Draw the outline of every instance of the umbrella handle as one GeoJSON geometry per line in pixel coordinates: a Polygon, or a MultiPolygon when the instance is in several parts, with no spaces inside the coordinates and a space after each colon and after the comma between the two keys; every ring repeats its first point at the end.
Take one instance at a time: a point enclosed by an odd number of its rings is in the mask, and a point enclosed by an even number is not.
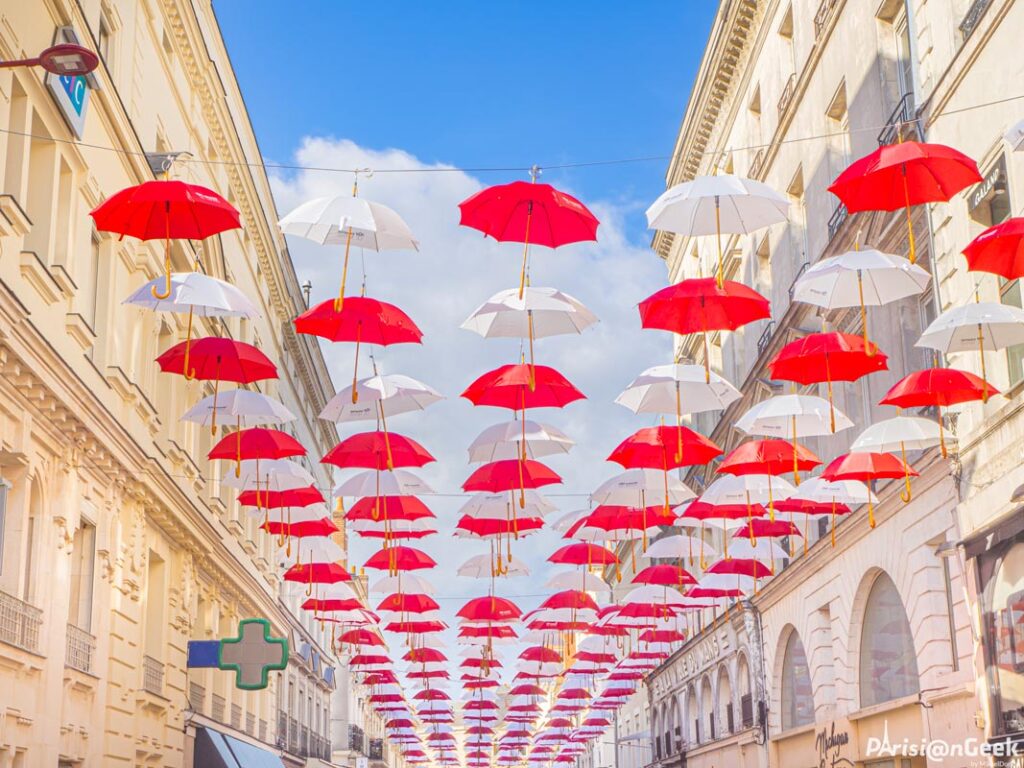
{"type": "Polygon", "coordinates": [[[531,200],[528,205],[524,236],[524,245],[521,272],[519,291],[518,295],[519,299],[523,299],[525,285],[529,251],[529,242],[530,228],[532,217],[533,203],[531,200]]]}
{"type": "Polygon", "coordinates": [[[172,271],[169,231],[169,219],[167,225],[167,236],[165,239],[165,287],[163,293],[159,292],[154,284],[151,288],[151,295],[155,298],[161,300],[169,298],[172,292],[172,288],[171,269],[172,271]]]}
{"type": "Polygon", "coordinates": [[[904,443],[901,441],[900,446],[901,452],[901,456],[904,466],[904,488],[900,493],[900,497],[905,503],[909,503],[912,498],[911,481],[910,483],[909,467],[907,463],[905,447],[904,443]]]}
{"type": "Polygon", "coordinates": [[[534,357],[534,330],[532,310],[528,310],[528,320],[529,351],[530,355],[529,380],[529,388],[532,393],[536,390],[536,381],[534,357]]]}
{"type": "Polygon", "coordinates": [[[352,389],[351,401],[354,406],[358,401],[357,376],[358,372],[359,352],[361,341],[361,322],[357,325],[356,342],[352,389]]]}
{"type": "Polygon", "coordinates": [[[334,301],[334,308],[336,312],[341,312],[343,308],[343,303],[344,299],[351,242],[353,235],[352,227],[349,226],[346,241],[343,264],[343,268],[338,299],[334,301]]]}
{"type": "Polygon", "coordinates": [[[916,263],[916,245],[914,232],[911,215],[911,207],[909,199],[909,194],[906,170],[906,164],[902,164],[903,178],[903,185],[905,201],[906,221],[907,222],[909,251],[908,258],[911,264],[916,263]]]}
{"type": "Polygon", "coordinates": [[[716,286],[721,289],[724,284],[724,276],[723,259],[721,239],[720,218],[720,205],[719,196],[715,195],[715,220],[716,228],[717,248],[718,264],[716,276],[716,286]]]}
{"type": "Polygon", "coordinates": [[[183,365],[183,376],[188,381],[196,380],[196,369],[190,365],[190,355],[191,337],[193,321],[194,305],[190,305],[187,327],[183,365]]]}
{"type": "Polygon", "coordinates": [[[858,279],[858,289],[863,338],[865,346],[865,354],[869,357],[873,357],[875,353],[869,340],[868,331],[868,326],[865,302],[864,301],[862,273],[859,269],[857,273],[858,279]]]}
{"type": "MultiPolygon", "coordinates": [[[[679,381],[676,381],[675,385],[677,426],[677,446],[675,458],[675,463],[681,463],[683,456],[683,444],[681,424],[681,397],[679,381]]],[[[668,505],[668,499],[666,495],[666,509],[668,505]]]]}
{"type": "Polygon", "coordinates": [[[984,349],[984,341],[983,328],[980,322],[977,327],[978,329],[978,344],[981,366],[981,377],[984,383],[982,389],[982,402],[987,403],[989,398],[984,349]]]}

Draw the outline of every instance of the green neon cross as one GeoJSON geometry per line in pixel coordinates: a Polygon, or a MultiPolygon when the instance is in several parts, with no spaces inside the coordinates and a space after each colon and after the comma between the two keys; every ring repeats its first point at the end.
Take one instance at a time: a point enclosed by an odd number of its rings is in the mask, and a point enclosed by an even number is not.
{"type": "Polygon", "coordinates": [[[235,672],[237,688],[245,690],[257,690],[266,688],[268,684],[268,675],[271,670],[284,670],[287,666],[289,651],[289,644],[287,638],[276,638],[271,635],[271,626],[268,620],[260,618],[240,620],[238,638],[224,638],[220,644],[218,659],[218,668],[235,672]]]}

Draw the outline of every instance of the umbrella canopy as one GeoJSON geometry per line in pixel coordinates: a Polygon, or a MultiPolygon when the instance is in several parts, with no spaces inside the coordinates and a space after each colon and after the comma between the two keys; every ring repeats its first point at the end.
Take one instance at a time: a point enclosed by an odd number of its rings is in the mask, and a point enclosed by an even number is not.
{"type": "Polygon", "coordinates": [[[342,309],[336,309],[334,300],[328,300],[314,306],[299,315],[294,322],[297,333],[319,336],[333,342],[350,342],[374,344],[384,346],[400,343],[419,343],[423,333],[406,313],[393,304],[362,296],[348,297],[342,309]]]}
{"type": "Polygon", "coordinates": [[[412,411],[422,410],[443,398],[437,391],[420,381],[401,374],[377,375],[359,380],[354,387],[350,384],[331,398],[320,413],[319,418],[339,423],[345,422],[376,419],[383,413],[393,416],[412,411]]]}
{"type": "Polygon", "coordinates": [[[517,410],[541,407],[562,407],[585,396],[555,369],[543,365],[509,364],[485,373],[468,386],[461,396],[478,406],[485,405],[517,410]]]}
{"type": "Polygon", "coordinates": [[[294,507],[305,507],[317,504],[323,504],[325,500],[322,494],[313,484],[281,490],[245,490],[237,496],[239,503],[243,506],[256,506],[266,510],[294,507]]]}
{"type": "Polygon", "coordinates": [[[392,471],[368,471],[357,474],[335,487],[333,494],[336,497],[391,496],[413,496],[434,493],[433,489],[428,484],[412,473],[402,469],[396,469],[392,471]]]}
{"type": "Polygon", "coordinates": [[[188,410],[180,419],[210,427],[218,418],[226,422],[235,421],[239,428],[285,423],[296,420],[296,416],[277,400],[259,392],[242,389],[235,389],[220,394],[216,397],[212,395],[205,397],[188,410]]]}
{"type": "Polygon", "coordinates": [[[1024,217],[1013,217],[983,231],[962,251],[967,260],[969,271],[982,271],[998,275],[1007,280],[1014,280],[1024,277],[1024,217]]]}
{"type": "Polygon", "coordinates": [[[197,272],[185,272],[171,274],[171,290],[168,296],[158,298],[160,283],[165,281],[166,277],[158,277],[139,287],[121,303],[156,311],[195,315],[203,317],[237,317],[256,318],[261,314],[255,305],[240,289],[225,281],[197,272]]]}
{"type": "MultiPolygon", "coordinates": [[[[462,485],[464,491],[477,491],[498,492],[516,489],[535,489],[546,485],[562,483],[561,477],[540,462],[530,460],[513,459],[491,462],[476,469],[462,485]]],[[[521,506],[526,506],[524,496],[521,506]]]]}
{"type": "Polygon", "coordinates": [[[394,210],[382,204],[352,196],[316,197],[303,203],[283,217],[278,223],[283,234],[301,237],[323,245],[340,245],[345,243],[379,252],[386,250],[418,250],[418,242],[405,222],[394,210]]]}
{"type": "Polygon", "coordinates": [[[267,379],[277,378],[277,368],[261,350],[251,344],[218,337],[206,337],[187,342],[180,342],[162,353],[156,360],[162,371],[182,375],[188,374],[188,378],[211,381],[224,381],[244,384],[267,379]],[[186,354],[189,355],[189,371],[185,370],[186,354]]]}
{"type": "Polygon", "coordinates": [[[662,469],[703,464],[722,454],[722,450],[710,440],[702,435],[686,427],[678,426],[660,426],[640,429],[617,446],[606,460],[617,463],[628,469],[637,468],[662,469]]]}
{"type": "Polygon", "coordinates": [[[779,439],[763,439],[749,441],[741,444],[723,459],[716,472],[734,475],[765,474],[776,475],[791,471],[796,475],[799,471],[808,471],[821,464],[820,459],[805,447],[779,439]]]}
{"type": "Polygon", "coordinates": [[[574,445],[573,441],[560,430],[549,425],[530,420],[522,419],[514,421],[499,423],[487,428],[478,435],[470,445],[468,450],[470,463],[487,462],[499,460],[520,458],[537,459],[545,456],[568,453],[574,445]]]}
{"type": "MultiPolygon", "coordinates": [[[[917,476],[918,472],[909,466],[905,461],[889,453],[871,452],[852,452],[838,457],[825,468],[821,476],[826,481],[856,480],[870,484],[875,479],[904,479],[906,487],[905,493],[909,492],[910,477],[917,476]]],[[[875,520],[873,514],[873,498],[868,496],[869,526],[875,528],[875,520]]]]}
{"type": "Polygon", "coordinates": [[[957,439],[933,420],[919,417],[898,416],[869,425],[853,442],[850,451],[883,452],[881,453],[899,452],[905,456],[906,450],[923,450],[957,439]]]}
{"type": "Polygon", "coordinates": [[[364,567],[379,570],[408,571],[433,568],[437,563],[428,555],[420,550],[403,546],[396,546],[379,550],[365,562],[364,567]]]}
{"type": "Polygon", "coordinates": [[[615,402],[637,413],[676,413],[677,417],[688,414],[724,409],[741,396],[739,391],[719,374],[711,374],[710,380],[706,380],[702,366],[675,363],[648,368],[639,376],[616,398],[615,402]]]}
{"type": "Polygon", "coordinates": [[[393,432],[373,431],[350,436],[337,444],[321,459],[321,463],[331,464],[340,468],[362,468],[382,470],[398,467],[421,467],[436,460],[426,449],[413,439],[393,432]]]}
{"type": "Polygon", "coordinates": [[[552,563],[580,565],[612,565],[620,562],[614,552],[591,543],[576,543],[564,546],[551,555],[547,560],[552,563]]]}
{"type": "Polygon", "coordinates": [[[653,469],[630,469],[612,477],[601,484],[591,495],[591,501],[598,505],[634,506],[640,507],[658,504],[672,506],[681,504],[695,497],[694,492],[678,478],[653,469]],[[663,483],[667,476],[668,482],[667,491],[663,483]]]}
{"type": "Polygon", "coordinates": [[[834,409],[826,399],[815,396],[790,394],[771,397],[753,406],[735,422],[735,427],[748,434],[779,438],[789,438],[817,436],[834,433],[852,427],[853,423],[846,415],[834,409]]]}
{"type": "Polygon", "coordinates": [[[556,288],[527,286],[520,298],[517,289],[506,289],[494,295],[481,305],[462,323],[461,328],[472,331],[486,338],[511,338],[536,339],[565,334],[578,334],[598,321],[597,317],[576,298],[556,288]]]}
{"type": "Polygon", "coordinates": [[[279,430],[256,427],[236,431],[220,440],[208,453],[208,459],[226,459],[240,462],[245,459],[278,459],[306,455],[306,449],[292,435],[279,430]]]}
{"type": "Polygon", "coordinates": [[[881,306],[909,296],[917,295],[926,290],[930,281],[930,275],[926,270],[902,257],[872,249],[850,251],[822,259],[808,268],[794,283],[793,299],[831,310],[846,307],[881,306]]]}
{"type": "MultiPolygon", "coordinates": [[[[457,576],[471,578],[490,578],[497,575],[494,569],[493,560],[489,554],[483,554],[470,557],[457,568],[457,576]]],[[[512,576],[529,575],[529,569],[519,558],[507,563],[504,567],[509,570],[503,571],[502,575],[512,576]]]]}

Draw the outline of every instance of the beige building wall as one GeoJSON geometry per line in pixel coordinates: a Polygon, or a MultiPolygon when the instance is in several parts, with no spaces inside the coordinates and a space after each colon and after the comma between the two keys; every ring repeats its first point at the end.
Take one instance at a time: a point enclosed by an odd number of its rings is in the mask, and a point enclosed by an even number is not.
{"type": "MultiPolygon", "coordinates": [[[[931,352],[913,347],[923,328],[943,309],[972,300],[976,284],[982,300],[1021,304],[1015,285],[967,272],[960,250],[998,215],[1020,215],[1020,155],[1003,137],[1024,115],[1019,36],[1024,26],[1024,6],[1011,0],[739,0],[721,3],[667,173],[666,186],[718,170],[759,179],[790,197],[791,221],[750,236],[723,237],[727,276],[752,286],[772,300],[772,319],[711,337],[710,365],[742,389],[744,398],[723,414],[697,416],[695,425],[729,450],[744,437],[730,426],[748,407],[784,389],[771,385],[765,365],[784,343],[821,328],[861,333],[858,312],[821,313],[790,300],[790,288],[806,263],[862,245],[906,255],[908,246],[903,213],[847,215],[826,187],[850,161],[902,136],[950,144],[976,159],[988,183],[967,189],[947,204],[917,207],[913,213],[919,262],[936,277],[923,296],[868,311],[870,336],[889,356],[889,371],[836,387],[836,404],[856,426],[831,438],[801,441],[826,460],[844,452],[862,428],[896,412],[876,404],[891,385],[909,371],[935,364],[931,352]]],[[[893,486],[879,486],[878,527],[869,531],[864,508],[839,522],[836,549],[830,547],[827,522],[808,521],[808,553],[797,543],[792,562],[751,602],[762,620],[768,714],[764,726],[771,765],[818,765],[820,730],[836,727],[850,739],[841,756],[859,765],[869,759],[865,739],[889,722],[891,735],[983,740],[1001,734],[988,690],[994,673],[984,650],[989,593],[1024,590],[1024,570],[1014,563],[997,570],[1021,531],[1018,489],[1023,482],[1019,353],[987,353],[987,378],[1009,396],[950,410],[946,423],[960,439],[960,456],[944,461],[936,450],[909,457],[922,472],[909,505],[900,500],[893,486]],[[864,617],[883,576],[892,583],[909,625],[919,684],[917,694],[865,707],[860,680],[864,617]],[[804,647],[812,694],[813,723],[796,727],[782,723],[783,658],[794,634],[804,647]],[[982,552],[1001,543],[1000,559],[986,565],[982,552]]],[[[666,261],[670,282],[712,272],[717,259],[714,238],[688,238],[657,232],[653,246],[666,261]]],[[[703,360],[700,338],[680,339],[678,351],[685,359],[703,360]]],[[[952,355],[945,364],[981,373],[979,355],[952,355]]],[[[1003,646],[1002,679],[1015,690],[1024,690],[1003,646]]],[[[715,754],[714,744],[686,739],[689,756],[715,754]]],[[[714,472],[694,471],[688,477],[698,492],[714,472]]],[[[799,390],[825,396],[825,386],[799,390]]],[[[909,765],[932,765],[917,757],[909,765]]]]}
{"type": "Polygon", "coordinates": [[[176,270],[190,269],[197,259],[207,273],[232,281],[257,302],[262,319],[197,320],[196,335],[221,334],[259,345],[278,365],[281,378],[258,386],[300,416],[289,428],[311,452],[309,466],[325,489],[331,479],[315,460],[336,440],[332,427],[316,419],[331,385],[317,347],[295,337],[289,321],[302,308],[302,296],[277,221],[268,180],[256,163],[261,157],[209,2],[109,0],[0,3],[0,60],[35,55],[53,42],[56,28],[71,25],[84,45],[103,54],[78,143],[36,69],[0,70],[0,461],[5,487],[0,568],[0,767],[188,765],[189,723],[217,722],[247,738],[285,745],[285,752],[320,750],[329,730],[330,687],[320,666],[299,657],[305,643],[330,661],[329,636],[296,610],[296,598],[282,599],[273,542],[257,530],[260,521],[241,511],[205,455],[219,434],[178,421],[187,407],[212,391],[210,385],[159,373],[155,355],[185,337],[185,318],[121,306],[124,295],[162,271],[163,246],[94,232],[88,211],[121,188],[154,178],[145,153],[186,151],[190,156],[171,167],[171,175],[216,189],[240,210],[244,227],[202,243],[175,242],[173,257],[176,270]],[[276,633],[292,637],[294,665],[261,693],[236,690],[226,672],[185,670],[187,640],[233,635],[240,617],[268,616],[276,633]],[[287,678],[309,706],[288,707],[287,678]],[[279,706],[297,721],[279,730],[279,706]]]}

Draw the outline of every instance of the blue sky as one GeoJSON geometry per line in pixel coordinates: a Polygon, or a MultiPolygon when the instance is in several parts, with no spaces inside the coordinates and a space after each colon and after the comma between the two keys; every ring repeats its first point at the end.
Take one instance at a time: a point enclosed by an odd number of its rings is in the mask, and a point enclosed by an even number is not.
{"type": "MultiPolygon", "coordinates": [[[[303,135],[347,138],[366,148],[402,148],[427,163],[442,162],[464,167],[511,166],[667,155],[671,150],[717,4],[711,0],[647,0],[642,3],[571,0],[555,2],[296,2],[283,13],[279,2],[231,2],[214,3],[265,157],[280,160],[289,158],[303,135]]],[[[544,180],[574,188],[582,197],[641,202],[652,200],[662,189],[666,161],[549,172],[544,180]]],[[[646,238],[641,218],[631,216],[632,237],[646,238]]],[[[505,180],[508,173],[479,174],[486,183],[505,180]]]]}

